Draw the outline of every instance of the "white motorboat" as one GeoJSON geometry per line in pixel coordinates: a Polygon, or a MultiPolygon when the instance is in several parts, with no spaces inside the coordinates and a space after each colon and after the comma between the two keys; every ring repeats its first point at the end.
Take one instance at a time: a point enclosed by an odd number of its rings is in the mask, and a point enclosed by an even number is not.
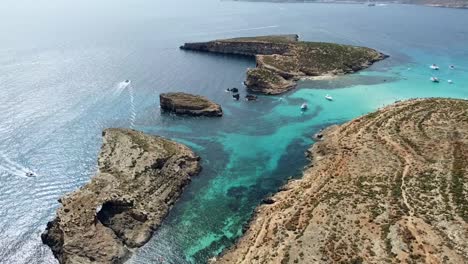
{"type": "Polygon", "coordinates": [[[29,171],[25,173],[25,176],[30,177],[34,177],[37,175],[33,172],[29,171]]]}
{"type": "Polygon", "coordinates": [[[328,101],[333,101],[333,97],[327,94],[325,97],[325,99],[330,100],[328,101]]]}
{"type": "Polygon", "coordinates": [[[440,80],[436,77],[431,77],[430,81],[431,80],[433,82],[438,83],[439,81],[440,80]]]}
{"type": "Polygon", "coordinates": [[[433,70],[439,70],[439,66],[435,65],[437,64],[433,64],[429,67],[433,70]]]}
{"type": "Polygon", "coordinates": [[[453,84],[453,81],[452,80],[448,80],[449,85],[450,84],[453,84]]]}
{"type": "Polygon", "coordinates": [[[307,103],[303,103],[301,106],[301,110],[307,110],[308,106],[307,103]]]}

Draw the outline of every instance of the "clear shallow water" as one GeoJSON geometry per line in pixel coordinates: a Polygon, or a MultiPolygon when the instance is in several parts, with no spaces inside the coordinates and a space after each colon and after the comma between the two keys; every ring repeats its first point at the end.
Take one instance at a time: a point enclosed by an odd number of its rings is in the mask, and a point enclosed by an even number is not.
{"type": "Polygon", "coordinates": [[[400,99],[437,96],[463,98],[468,97],[468,11],[408,6],[390,6],[372,8],[356,5],[282,4],[179,0],[170,2],[141,0],[137,1],[81,1],[77,3],[62,1],[7,1],[1,4],[9,9],[0,18],[1,39],[0,44],[0,217],[0,263],[56,263],[49,250],[40,243],[40,235],[48,221],[53,218],[59,197],[84,185],[96,170],[96,159],[101,142],[101,130],[107,127],[132,127],[150,133],[163,135],[190,145],[202,157],[204,169],[201,175],[195,178],[153,239],[132,258],[131,263],[153,263],[164,259],[166,263],[200,263],[228,246],[239,236],[253,209],[265,195],[273,192],[289,177],[297,177],[306,163],[304,152],[312,143],[310,136],[323,126],[346,121],[400,99]],[[239,85],[244,80],[245,68],[255,66],[252,60],[240,57],[214,55],[180,51],[177,47],[184,42],[250,35],[298,32],[304,40],[329,41],[374,47],[392,56],[361,73],[331,80],[301,83],[301,88],[282,96],[272,97],[261,96],[258,103],[234,102],[223,89],[239,85]],[[159,92],[179,90],[203,94],[222,104],[226,114],[222,119],[185,118],[159,114],[159,92]],[[441,83],[433,84],[429,80],[433,72],[428,68],[431,63],[439,63],[441,83]],[[302,115],[298,107],[306,100],[311,108],[302,115]],[[35,178],[23,177],[26,170],[33,170],[39,175],[35,178]],[[326,93],[335,97],[334,103],[323,100],[326,93]],[[120,82],[130,78],[133,84],[126,88],[120,82]],[[447,69],[450,64],[457,65],[455,70],[447,69]]]}

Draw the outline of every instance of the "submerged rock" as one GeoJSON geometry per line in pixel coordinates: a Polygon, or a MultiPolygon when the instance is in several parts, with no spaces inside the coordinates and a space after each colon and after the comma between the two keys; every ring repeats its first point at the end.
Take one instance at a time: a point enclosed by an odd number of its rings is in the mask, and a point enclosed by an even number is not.
{"type": "Polygon", "coordinates": [[[196,175],[200,171],[199,158],[186,146],[160,137],[147,135],[137,131],[126,129],[106,129],[103,133],[103,143],[98,161],[99,169],[97,175],[92,178],[90,182],[78,190],[61,198],[59,202],[63,205],[57,210],[57,215],[55,219],[47,224],[46,230],[42,235],[42,241],[50,247],[55,257],[62,263],[121,263],[127,259],[132,248],[136,248],[145,245],[182,192],[184,187],[190,182],[190,177],[196,175]]]}
{"type": "Polygon", "coordinates": [[[188,115],[195,116],[213,116],[218,117],[223,115],[222,109],[220,105],[213,102],[206,98],[206,97],[179,92],[175,93],[164,93],[160,94],[160,105],[163,110],[172,112],[176,114],[188,115]]]}
{"type": "Polygon", "coordinates": [[[374,49],[329,43],[299,41],[298,35],[274,35],[267,36],[251,37],[228,39],[197,43],[186,43],[181,48],[183,49],[218,53],[255,56],[257,64],[256,68],[248,70],[245,85],[251,91],[266,94],[279,94],[293,89],[299,79],[316,76],[327,75],[337,75],[355,72],[368,67],[375,62],[388,57],[374,49]]]}
{"type": "Polygon", "coordinates": [[[323,131],[324,139],[314,144],[309,152],[313,166],[306,167],[302,179],[290,181],[283,190],[272,197],[275,203],[260,206],[244,235],[233,247],[217,259],[217,263],[424,263],[468,263],[468,207],[467,203],[468,181],[468,101],[449,99],[417,99],[398,103],[338,126],[333,126],[323,131]]]}

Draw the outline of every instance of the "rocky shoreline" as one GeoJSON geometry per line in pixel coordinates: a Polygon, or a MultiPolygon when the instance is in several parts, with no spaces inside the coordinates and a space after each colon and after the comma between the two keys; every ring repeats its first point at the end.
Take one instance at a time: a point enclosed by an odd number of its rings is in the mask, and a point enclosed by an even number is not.
{"type": "Polygon", "coordinates": [[[198,174],[201,169],[198,156],[188,147],[161,137],[147,135],[137,131],[128,129],[106,129],[103,133],[103,143],[98,161],[99,170],[89,183],[78,190],[63,197],[59,200],[61,204],[55,219],[47,224],[47,228],[41,237],[44,244],[48,245],[59,262],[68,264],[105,263],[122,263],[128,258],[134,248],[142,247],[151,237],[182,192],[185,186],[190,182],[190,178],[198,174]]]}
{"type": "Polygon", "coordinates": [[[468,101],[451,99],[418,99],[398,103],[338,126],[332,126],[323,132],[324,140],[314,144],[308,153],[311,163],[305,170],[302,179],[291,181],[265,203],[258,208],[245,234],[234,246],[212,262],[221,263],[411,263],[466,263],[468,259],[467,249],[468,223],[467,187],[468,177],[468,101]]]}
{"type": "Polygon", "coordinates": [[[170,112],[181,115],[200,116],[221,117],[223,113],[221,106],[211,101],[207,98],[202,96],[189,94],[180,92],[175,93],[166,93],[160,94],[160,106],[162,110],[170,112]]]}
{"type": "Polygon", "coordinates": [[[274,95],[286,92],[296,87],[296,82],[303,78],[327,75],[339,75],[351,73],[367,68],[376,62],[384,59],[388,56],[370,48],[336,44],[332,43],[309,42],[299,41],[299,35],[273,35],[264,36],[226,39],[195,43],[186,43],[179,48],[187,50],[249,56],[254,56],[257,64],[256,68],[248,70],[245,85],[250,92],[274,95]]]}

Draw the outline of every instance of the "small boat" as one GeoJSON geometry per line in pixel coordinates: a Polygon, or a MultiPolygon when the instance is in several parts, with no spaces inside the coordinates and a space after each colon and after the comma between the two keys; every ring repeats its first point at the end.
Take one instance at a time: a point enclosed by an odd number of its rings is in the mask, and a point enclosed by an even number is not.
{"type": "Polygon", "coordinates": [[[301,110],[307,110],[308,108],[308,107],[307,103],[303,103],[301,106],[301,110]]]}
{"type": "Polygon", "coordinates": [[[328,101],[333,101],[333,97],[327,94],[325,97],[325,99],[330,100],[328,101]]]}
{"type": "Polygon", "coordinates": [[[232,95],[232,96],[234,100],[238,101],[240,99],[240,95],[237,93],[235,94],[232,95]]]}
{"type": "Polygon", "coordinates": [[[439,70],[439,66],[435,65],[437,64],[433,64],[429,67],[433,70],[439,70]]]}
{"type": "Polygon", "coordinates": [[[430,79],[432,82],[439,83],[439,79],[436,77],[431,77],[431,79],[430,79]]]}
{"type": "Polygon", "coordinates": [[[125,80],[125,83],[130,83],[130,80],[125,80]]]}
{"type": "Polygon", "coordinates": [[[453,81],[452,80],[448,80],[449,85],[450,84],[453,84],[453,81]]]}
{"type": "Polygon", "coordinates": [[[26,172],[25,175],[27,177],[34,177],[37,175],[35,173],[31,172],[26,172]]]}
{"type": "Polygon", "coordinates": [[[255,95],[251,95],[249,94],[245,96],[245,99],[248,101],[256,101],[258,97],[255,95]]]}
{"type": "Polygon", "coordinates": [[[449,68],[451,69],[455,69],[455,66],[454,65],[450,65],[449,68]]]}

